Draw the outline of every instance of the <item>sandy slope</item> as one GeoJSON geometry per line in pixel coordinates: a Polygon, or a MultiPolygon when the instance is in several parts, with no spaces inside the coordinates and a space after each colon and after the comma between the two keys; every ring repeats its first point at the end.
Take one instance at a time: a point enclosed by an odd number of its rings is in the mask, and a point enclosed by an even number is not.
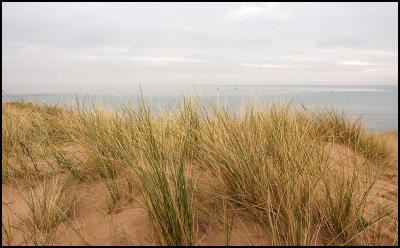
{"type": "MultiPolygon", "coordinates": [[[[157,245],[157,239],[144,206],[142,198],[138,189],[135,190],[130,201],[124,199],[118,203],[118,208],[110,213],[107,209],[107,198],[105,186],[102,182],[80,182],[75,186],[78,194],[78,204],[73,218],[70,224],[63,223],[58,226],[54,244],[61,245],[157,245]],[[71,223],[83,235],[81,237],[71,228],[71,223]]],[[[376,228],[381,228],[383,237],[378,237],[374,240],[370,243],[392,245],[397,231],[396,220],[398,213],[398,164],[397,159],[398,141],[397,132],[380,134],[389,140],[393,150],[393,164],[382,172],[378,177],[369,199],[369,205],[365,212],[374,212],[378,204],[387,205],[392,212],[391,217],[386,218],[379,222],[376,228]]],[[[3,225],[8,226],[8,223],[17,228],[20,224],[16,215],[26,216],[27,208],[23,200],[28,194],[26,189],[7,183],[2,183],[2,215],[3,225]]],[[[255,222],[248,216],[236,216],[233,221],[230,245],[261,245],[266,243],[268,235],[259,224],[255,222]]],[[[211,216],[204,216],[199,212],[199,226],[197,232],[198,245],[224,245],[226,239],[225,230],[221,223],[211,216]]],[[[349,153],[349,149],[340,146],[330,147],[333,163],[340,153],[349,153]]],[[[11,229],[13,236],[11,244],[21,244],[24,240],[23,235],[11,229]]],[[[3,237],[2,244],[6,246],[7,242],[3,237]]],[[[359,156],[360,164],[364,158],[359,156]]],[[[64,177],[67,175],[58,175],[64,177]]],[[[40,188],[37,193],[40,194],[40,188]]]]}

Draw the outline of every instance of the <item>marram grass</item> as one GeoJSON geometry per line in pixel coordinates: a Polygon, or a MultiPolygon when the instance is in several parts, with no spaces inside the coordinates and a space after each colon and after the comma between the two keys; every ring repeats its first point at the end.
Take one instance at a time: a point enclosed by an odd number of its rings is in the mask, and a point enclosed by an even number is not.
{"type": "MultiPolygon", "coordinates": [[[[335,111],[313,112],[284,105],[274,105],[262,108],[250,106],[238,113],[229,113],[224,106],[214,106],[205,111],[196,102],[194,98],[184,98],[177,112],[154,114],[142,98],[136,110],[129,106],[115,111],[106,111],[94,106],[83,108],[79,103],[73,107],[63,108],[18,102],[2,104],[2,182],[35,183],[42,180],[46,190],[41,199],[28,198],[27,203],[30,207],[30,219],[35,227],[26,229],[46,233],[68,217],[64,194],[67,183],[49,192],[47,176],[64,172],[76,183],[83,181],[96,181],[103,182],[108,193],[110,211],[132,192],[133,188],[139,188],[159,242],[163,245],[196,245],[199,241],[199,211],[214,211],[207,208],[209,203],[223,202],[219,212],[227,231],[225,243],[229,244],[231,225],[226,207],[236,212],[248,214],[267,231],[266,245],[318,245],[369,244],[368,228],[387,215],[381,213],[367,219],[364,213],[369,193],[374,184],[375,176],[392,158],[385,142],[365,131],[360,122],[346,119],[345,115],[335,111]],[[346,146],[356,155],[364,158],[361,167],[350,157],[333,158],[329,147],[334,145],[346,146]],[[199,180],[204,175],[208,176],[199,180]]],[[[10,237],[9,226],[3,223],[3,233],[10,237]]]]}

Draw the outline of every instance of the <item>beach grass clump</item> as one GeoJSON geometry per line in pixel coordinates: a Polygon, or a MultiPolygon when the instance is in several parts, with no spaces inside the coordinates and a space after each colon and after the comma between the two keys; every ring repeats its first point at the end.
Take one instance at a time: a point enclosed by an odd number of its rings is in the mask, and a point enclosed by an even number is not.
{"type": "Polygon", "coordinates": [[[237,116],[231,116],[224,110],[215,113],[215,118],[208,118],[209,122],[205,125],[203,139],[200,143],[204,162],[221,182],[221,186],[225,191],[226,197],[231,200],[233,205],[238,205],[253,214],[255,218],[265,225],[271,233],[272,237],[271,244],[311,244],[316,239],[315,234],[311,228],[315,223],[313,218],[316,213],[314,191],[320,179],[319,175],[327,161],[323,153],[321,144],[316,137],[310,137],[311,125],[299,125],[295,116],[291,116],[288,107],[277,108],[273,107],[268,111],[256,112],[247,109],[244,119],[237,116]]]}
{"type": "MultiPolygon", "coordinates": [[[[215,212],[224,223],[225,243],[229,244],[232,237],[232,226],[237,214],[245,215],[265,229],[267,245],[329,245],[368,244],[368,229],[387,215],[367,216],[368,199],[382,165],[389,162],[390,152],[385,142],[365,130],[359,120],[354,121],[335,111],[313,112],[283,104],[262,107],[250,106],[238,112],[230,112],[226,106],[214,106],[202,112],[195,98],[184,98],[177,112],[152,113],[151,109],[142,96],[136,108],[129,106],[113,111],[102,109],[96,106],[81,106],[78,101],[76,106],[63,108],[23,103],[3,104],[2,117],[2,181],[13,180],[30,189],[26,201],[29,211],[29,223],[38,236],[48,233],[69,217],[74,205],[67,196],[68,186],[49,179],[53,175],[64,173],[77,182],[100,182],[104,184],[107,196],[107,215],[118,209],[118,205],[125,197],[131,204],[135,189],[139,190],[159,243],[163,245],[197,245],[200,241],[200,211],[211,218],[215,212]],[[35,174],[42,174],[42,180],[33,180],[35,174]],[[43,194],[35,193],[41,187],[43,194]]],[[[12,233],[7,229],[3,229],[7,234],[12,233]]]]}
{"type": "Polygon", "coordinates": [[[69,216],[73,210],[75,204],[75,200],[73,196],[68,194],[72,193],[67,191],[70,183],[68,180],[58,183],[59,178],[55,178],[51,179],[45,179],[41,186],[42,192],[35,192],[35,188],[31,188],[29,196],[26,202],[29,207],[30,215],[29,219],[35,229],[46,231],[49,231],[55,227],[69,216]]]}
{"type": "Polygon", "coordinates": [[[3,108],[2,113],[2,178],[7,180],[14,178],[26,177],[28,174],[37,173],[39,172],[39,167],[37,160],[45,154],[47,140],[46,127],[40,114],[31,109],[26,107],[24,108],[20,107],[20,110],[16,111],[11,108],[3,108]]]}
{"type": "MultiPolygon", "coordinates": [[[[31,178],[27,178],[13,181],[17,184],[17,189],[20,193],[24,203],[24,207],[25,211],[22,213],[11,211],[15,216],[19,223],[19,231],[23,234],[24,238],[23,244],[28,245],[47,245],[55,243],[58,234],[57,229],[60,224],[66,221],[70,221],[70,218],[75,210],[77,199],[75,194],[71,187],[72,182],[69,178],[61,179],[57,176],[46,177],[40,182],[31,178]],[[21,189],[28,188],[25,192],[21,189]]],[[[11,233],[10,229],[8,233],[11,233]]]]}
{"type": "Polygon", "coordinates": [[[128,165],[136,155],[131,145],[132,135],[130,132],[129,123],[124,119],[120,113],[106,113],[93,106],[84,109],[79,107],[71,110],[66,122],[66,127],[69,135],[67,144],[71,145],[75,144],[79,144],[79,152],[73,156],[66,156],[66,152],[58,150],[54,153],[59,165],[63,168],[67,169],[76,179],[85,181],[99,181],[104,183],[108,196],[108,211],[114,210],[117,204],[127,192],[131,191],[132,184],[135,184],[130,177],[126,177],[128,165]],[[127,182],[127,188],[125,188],[121,182],[121,177],[130,178],[127,182]]]}
{"type": "Polygon", "coordinates": [[[362,155],[373,163],[381,164],[383,166],[388,164],[390,157],[390,152],[387,143],[383,140],[366,131],[361,122],[360,119],[351,119],[347,117],[344,112],[339,112],[332,109],[328,111],[317,114],[314,116],[317,129],[320,134],[325,140],[344,145],[352,149],[356,152],[362,155]]]}
{"type": "MultiPolygon", "coordinates": [[[[186,173],[186,157],[188,153],[186,137],[180,137],[181,144],[179,149],[173,154],[164,153],[163,147],[166,143],[161,141],[161,137],[159,126],[155,126],[151,114],[150,109],[142,100],[138,113],[131,113],[136,125],[137,133],[137,145],[139,149],[142,163],[138,164],[132,164],[132,171],[138,177],[142,192],[143,197],[157,233],[160,243],[164,245],[194,245],[194,219],[195,215],[194,198],[194,183],[190,177],[186,173]]],[[[187,131],[185,134],[190,135],[187,131]]]]}
{"type": "MultiPolygon", "coordinates": [[[[184,172],[184,166],[182,162],[169,173],[164,166],[157,164],[146,165],[150,167],[146,169],[140,168],[134,173],[138,175],[146,205],[161,244],[166,245],[194,245],[194,219],[195,215],[194,200],[194,187],[193,182],[185,177],[184,172]],[[171,173],[171,178],[167,175],[171,173]]],[[[176,166],[171,164],[171,167],[176,166]]]]}

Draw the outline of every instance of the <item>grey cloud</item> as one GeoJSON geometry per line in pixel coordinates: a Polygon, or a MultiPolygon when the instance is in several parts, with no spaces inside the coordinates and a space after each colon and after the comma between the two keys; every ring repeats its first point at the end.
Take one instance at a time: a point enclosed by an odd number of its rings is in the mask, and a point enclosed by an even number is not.
{"type": "Polygon", "coordinates": [[[317,45],[318,48],[361,48],[368,47],[370,41],[364,38],[356,36],[343,36],[341,37],[336,37],[324,40],[319,42],[317,45]]]}
{"type": "Polygon", "coordinates": [[[176,3],[2,3],[2,52],[3,86],[16,92],[35,91],[38,85],[64,89],[66,85],[93,85],[110,82],[120,83],[154,83],[191,81],[195,83],[234,82],[251,82],[298,83],[306,81],[335,84],[348,83],[347,75],[356,84],[397,83],[398,45],[398,3],[176,3]],[[351,65],[342,61],[359,62],[351,65]]]}

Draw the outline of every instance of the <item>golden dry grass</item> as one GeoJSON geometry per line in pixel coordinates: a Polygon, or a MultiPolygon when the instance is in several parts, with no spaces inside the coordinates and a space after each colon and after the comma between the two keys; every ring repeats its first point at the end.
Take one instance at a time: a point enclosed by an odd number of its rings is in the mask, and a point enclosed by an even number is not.
{"type": "Polygon", "coordinates": [[[84,108],[79,105],[67,108],[18,102],[2,104],[2,166],[3,202],[2,228],[4,245],[106,244],[125,244],[197,245],[220,244],[303,245],[397,245],[397,203],[397,189],[383,192],[375,189],[391,175],[389,185],[395,185],[397,178],[397,140],[389,142],[380,135],[367,133],[359,121],[349,121],[343,114],[332,111],[317,113],[284,105],[263,107],[249,106],[237,114],[230,113],[221,105],[204,111],[192,97],[182,100],[179,112],[153,114],[142,98],[137,109],[126,107],[118,111],[106,111],[94,106],[84,108]],[[97,224],[103,220],[109,222],[110,228],[97,224]],[[377,199],[376,194],[383,194],[388,201],[377,199]],[[395,149],[389,146],[395,142],[395,149]]]}

